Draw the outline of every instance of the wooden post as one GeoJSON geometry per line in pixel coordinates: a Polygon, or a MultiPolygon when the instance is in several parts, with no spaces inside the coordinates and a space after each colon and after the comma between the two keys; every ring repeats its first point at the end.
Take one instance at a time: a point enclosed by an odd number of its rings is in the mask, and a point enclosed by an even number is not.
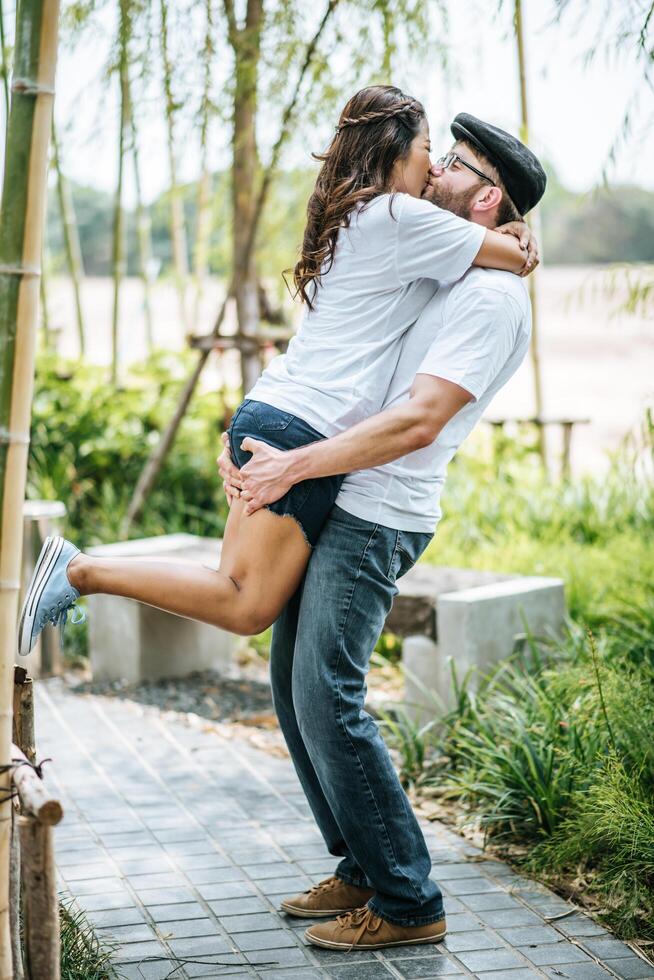
{"type": "Polygon", "coordinates": [[[20,877],[20,841],[18,823],[18,811],[16,806],[12,806],[9,895],[10,923],[13,969],[13,980],[23,980],[24,976],[20,930],[20,904],[21,900],[20,877]]]}
{"type": "Polygon", "coordinates": [[[13,725],[13,742],[24,754],[31,763],[35,762],[36,756],[34,726],[33,682],[24,668],[15,665],[14,670],[13,725]]]}
{"type": "Polygon", "coordinates": [[[561,469],[561,476],[563,480],[568,480],[570,476],[570,462],[571,440],[573,424],[572,420],[562,422],[563,438],[563,443],[561,469]]]}
{"type": "Polygon", "coordinates": [[[27,976],[32,980],[60,980],[60,936],[59,913],[56,883],[52,827],[29,815],[19,816],[20,839],[22,856],[22,876],[25,947],[25,964],[27,976]]]}

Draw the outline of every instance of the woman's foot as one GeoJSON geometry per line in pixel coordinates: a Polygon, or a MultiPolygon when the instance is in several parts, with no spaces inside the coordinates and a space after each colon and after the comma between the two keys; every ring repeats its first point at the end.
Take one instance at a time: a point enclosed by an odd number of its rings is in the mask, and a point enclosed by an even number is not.
{"type": "Polygon", "coordinates": [[[32,650],[41,631],[49,622],[55,625],[60,624],[63,632],[69,609],[74,607],[76,611],[81,613],[80,618],[70,620],[75,623],[82,622],[86,619],[84,612],[74,605],[81,593],[71,581],[67,573],[67,567],[80,552],[78,548],[61,536],[47,538],[43,546],[28,588],[20,618],[18,634],[18,651],[20,656],[27,656],[32,650]]]}

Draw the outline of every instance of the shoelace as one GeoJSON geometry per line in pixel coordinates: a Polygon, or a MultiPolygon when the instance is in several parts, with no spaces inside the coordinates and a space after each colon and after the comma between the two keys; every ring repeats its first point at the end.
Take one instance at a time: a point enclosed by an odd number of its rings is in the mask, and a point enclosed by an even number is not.
{"type": "Polygon", "coordinates": [[[86,612],[73,603],[71,603],[61,608],[53,607],[47,616],[47,620],[55,626],[59,625],[60,629],[60,643],[63,647],[64,634],[69,610],[73,608],[73,614],[71,618],[71,623],[76,624],[83,623],[86,619],[86,612]],[[78,618],[74,618],[76,613],[82,614],[78,618]]]}
{"type": "Polygon", "coordinates": [[[348,949],[348,952],[352,951],[354,947],[362,937],[367,930],[372,934],[377,933],[384,919],[374,914],[367,905],[362,907],[335,917],[337,922],[342,928],[352,928],[359,927],[354,936],[353,940],[348,949]]]}
{"type": "Polygon", "coordinates": [[[338,882],[338,878],[334,876],[323,881],[311,887],[307,892],[311,895],[316,895],[329,890],[333,889],[338,882]]]}

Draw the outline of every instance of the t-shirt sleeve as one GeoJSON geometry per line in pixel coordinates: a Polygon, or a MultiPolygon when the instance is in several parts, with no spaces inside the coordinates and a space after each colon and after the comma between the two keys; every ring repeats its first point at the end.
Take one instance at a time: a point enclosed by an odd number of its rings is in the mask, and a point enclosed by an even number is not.
{"type": "Polygon", "coordinates": [[[483,395],[502,369],[514,349],[520,327],[520,319],[514,301],[499,290],[480,287],[452,294],[448,299],[437,335],[419,366],[417,373],[428,374],[453,382],[466,390],[477,400],[483,395]]]}
{"type": "Polygon", "coordinates": [[[469,269],[481,246],[485,235],[485,228],[459,217],[424,200],[403,194],[401,210],[398,216],[396,251],[396,265],[399,282],[403,285],[420,278],[457,280],[469,269]]]}

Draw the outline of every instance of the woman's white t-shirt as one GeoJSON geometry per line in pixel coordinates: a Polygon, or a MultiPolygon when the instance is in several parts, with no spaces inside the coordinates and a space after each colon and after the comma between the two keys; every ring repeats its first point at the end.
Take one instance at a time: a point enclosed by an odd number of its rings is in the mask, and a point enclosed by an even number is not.
{"type": "Polygon", "coordinates": [[[306,310],[300,327],[285,353],[273,359],[246,397],[267,403],[298,416],[323,435],[331,437],[381,409],[399,357],[402,337],[437,290],[437,280],[457,280],[468,270],[482,245],[485,229],[421,199],[402,193],[381,195],[352,216],[350,227],[339,230],[333,263],[317,290],[313,311],[306,310]]]}

